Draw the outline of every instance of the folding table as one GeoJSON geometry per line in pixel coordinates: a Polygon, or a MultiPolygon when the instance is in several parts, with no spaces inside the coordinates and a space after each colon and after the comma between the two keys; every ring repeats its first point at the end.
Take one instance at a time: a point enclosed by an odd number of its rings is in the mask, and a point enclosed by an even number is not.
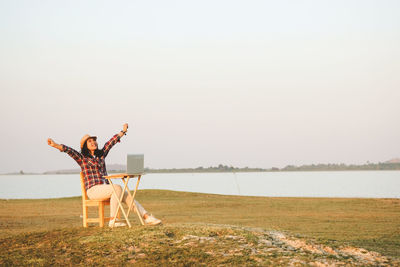
{"type": "MultiPolygon", "coordinates": [[[[118,202],[118,207],[116,213],[117,215],[119,210],[122,212],[129,227],[130,228],[131,228],[131,224],[128,218],[130,212],[132,208],[135,208],[137,214],[142,225],[144,225],[144,223],[143,219],[135,205],[134,201],[140,180],[143,173],[136,174],[132,174],[122,173],[123,174],[118,174],[106,176],[104,176],[109,182],[112,186],[114,195],[117,196],[112,180],[115,179],[120,179],[123,181],[124,185],[122,193],[120,197],[116,197],[118,202]],[[122,202],[123,197],[125,190],[132,199],[127,211],[126,213],[123,207],[122,202]],[[135,189],[132,195],[131,194],[129,190],[128,183],[131,178],[134,178],[137,177],[137,180],[135,189]]],[[[112,226],[113,227],[114,227],[115,221],[115,219],[112,226]]]]}

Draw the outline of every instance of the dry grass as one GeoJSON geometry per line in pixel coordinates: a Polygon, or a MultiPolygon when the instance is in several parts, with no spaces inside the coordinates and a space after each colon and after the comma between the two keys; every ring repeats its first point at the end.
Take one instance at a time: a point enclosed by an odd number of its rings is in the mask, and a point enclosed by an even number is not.
{"type": "MultiPolygon", "coordinates": [[[[301,237],[310,238],[334,248],[346,245],[361,247],[389,256],[400,258],[400,199],[344,199],[322,198],[278,198],[227,196],[159,190],[143,190],[138,193],[138,199],[146,209],[162,219],[165,226],[181,224],[221,224],[234,225],[240,227],[255,227],[270,230],[277,230],[301,237]]],[[[0,211],[0,242],[5,242],[4,238],[23,233],[46,231],[57,229],[79,229],[82,223],[80,197],[49,200],[0,200],[0,211]]]]}

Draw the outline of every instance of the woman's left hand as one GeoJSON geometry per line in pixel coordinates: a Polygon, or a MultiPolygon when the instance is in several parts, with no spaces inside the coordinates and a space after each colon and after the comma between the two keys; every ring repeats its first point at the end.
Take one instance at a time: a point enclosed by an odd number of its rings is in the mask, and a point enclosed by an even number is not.
{"type": "Polygon", "coordinates": [[[123,126],[123,130],[125,133],[126,131],[127,133],[128,125],[126,122],[123,126]]]}

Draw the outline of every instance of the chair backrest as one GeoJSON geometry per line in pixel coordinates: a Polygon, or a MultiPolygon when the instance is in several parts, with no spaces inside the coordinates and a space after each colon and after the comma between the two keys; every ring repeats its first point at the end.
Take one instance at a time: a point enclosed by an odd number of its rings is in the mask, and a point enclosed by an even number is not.
{"type": "Polygon", "coordinates": [[[88,199],[85,186],[84,180],[84,176],[83,172],[80,172],[80,179],[81,185],[82,195],[82,199],[83,201],[88,200],[88,199]]]}

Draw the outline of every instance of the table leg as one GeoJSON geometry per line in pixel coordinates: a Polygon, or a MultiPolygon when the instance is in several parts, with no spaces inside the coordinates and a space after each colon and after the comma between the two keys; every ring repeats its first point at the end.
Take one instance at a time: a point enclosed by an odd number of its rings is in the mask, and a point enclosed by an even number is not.
{"type": "MultiPolygon", "coordinates": [[[[130,179],[130,177],[126,177],[127,179],[126,181],[124,176],[122,179],[122,180],[124,184],[123,194],[126,191],[129,196],[129,197],[133,197],[132,196],[129,189],[128,184],[128,183],[130,179]]],[[[136,208],[136,206],[133,201],[133,204],[131,200],[131,202],[129,206],[128,204],[128,209],[127,213],[126,213],[129,218],[129,216],[132,205],[136,208]]],[[[122,202],[122,199],[123,195],[122,195],[121,200],[122,202]]]]}
{"type": "MultiPolygon", "coordinates": [[[[124,191],[122,193],[121,198],[118,197],[113,184],[111,180],[112,179],[108,179],[110,183],[112,186],[112,188],[118,202],[118,207],[115,216],[117,215],[120,208],[126,220],[129,227],[130,229],[131,227],[131,225],[125,212],[122,205],[121,200],[122,200],[124,191]]],[[[116,216],[115,218],[114,216],[114,222],[112,226],[113,227],[114,227],[115,221],[116,216]]],[[[126,187],[125,185],[124,190],[126,187]]]]}
{"type": "MultiPolygon", "coordinates": [[[[133,204],[131,200],[130,206],[129,204],[127,214],[129,216],[132,205],[135,207],[137,206],[135,205],[133,201],[133,204]]],[[[125,181],[125,179],[122,179],[125,185],[125,187],[128,187],[128,181],[125,181]]],[[[132,198],[132,196],[130,192],[129,187],[128,190],[126,190],[128,194],[129,197],[132,198]]]]}
{"type": "MultiPolygon", "coordinates": [[[[128,192],[129,196],[132,198],[131,202],[128,208],[128,213],[127,211],[128,217],[130,212],[131,210],[133,206],[135,211],[136,209],[136,212],[142,225],[144,225],[143,219],[135,203],[134,204],[135,197],[138,187],[140,181],[141,175],[139,175],[138,178],[135,189],[133,195],[130,194],[129,189],[128,192]]],[[[125,181],[124,182],[125,184],[125,181]]]]}

